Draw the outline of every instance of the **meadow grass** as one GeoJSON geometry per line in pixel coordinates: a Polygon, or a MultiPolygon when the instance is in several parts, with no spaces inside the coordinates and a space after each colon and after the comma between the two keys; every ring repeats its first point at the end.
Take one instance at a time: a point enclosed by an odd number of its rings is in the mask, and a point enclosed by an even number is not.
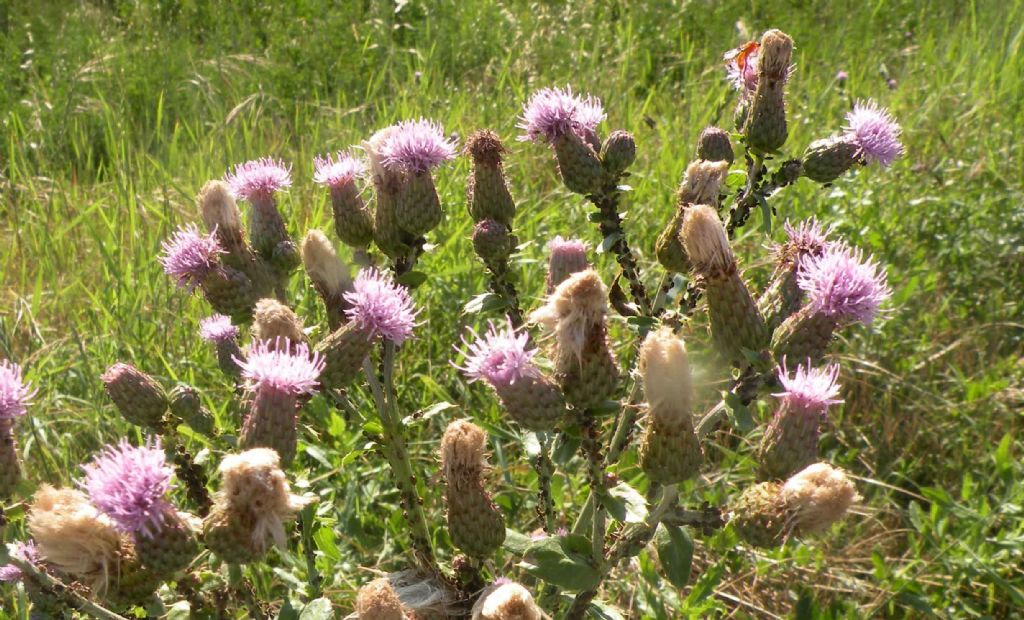
{"type": "MultiPolygon", "coordinates": [[[[1024,504],[1021,421],[1024,398],[1024,58],[1024,2],[1006,2],[620,2],[352,1],[242,2],[123,0],[66,2],[0,1],[0,114],[5,136],[0,152],[0,357],[22,362],[40,394],[18,433],[31,479],[68,482],[99,445],[135,433],[103,394],[99,376],[115,360],[129,360],[162,379],[197,384],[226,433],[237,421],[211,352],[196,336],[206,302],[176,290],[155,259],[161,243],[180,223],[198,220],[194,196],[203,183],[240,161],[271,154],[294,164],[295,185],[282,201],[293,233],[331,226],[326,193],[311,182],[313,155],[348,147],[395,120],[425,116],[461,137],[482,126],[496,130],[513,150],[506,164],[519,209],[516,225],[524,246],[513,265],[527,306],[543,295],[543,240],[561,233],[600,243],[582,200],[562,188],[546,148],[514,141],[516,117],[526,96],[538,87],[568,84],[601,97],[610,116],[604,127],[631,130],[639,144],[625,226],[649,273],[654,274],[653,242],[673,209],[672,195],[704,125],[730,125],[733,101],[721,64],[721,53],[769,27],[785,29],[798,44],[789,103],[791,152],[839,127],[854,98],[873,98],[888,106],[904,127],[907,155],[890,170],[867,169],[824,189],[804,179],[774,201],[780,220],[816,214],[888,267],[894,295],[887,317],[870,330],[852,330],[838,347],[845,401],[822,443],[825,456],[857,475],[865,510],[812,545],[741,557],[723,535],[699,542],[692,587],[677,591],[659,579],[648,556],[604,594],[635,617],[675,617],[715,609],[753,616],[841,617],[923,615],[1003,618],[1024,607],[1024,504]]],[[[495,477],[532,480],[521,443],[486,390],[466,384],[448,364],[467,324],[479,327],[485,317],[462,314],[463,303],[486,288],[483,270],[473,256],[463,196],[468,164],[461,159],[437,175],[447,215],[419,269],[429,277],[415,293],[424,324],[399,358],[400,396],[406,415],[445,402],[455,406],[410,427],[417,466],[435,472],[434,448],[446,420],[468,414],[487,426],[495,443],[495,477]]],[[[317,398],[308,411],[296,473],[302,487],[321,496],[316,544],[328,595],[345,609],[368,567],[399,568],[405,537],[397,497],[381,458],[369,450],[358,419],[346,420],[317,398]]],[[[284,555],[276,567],[251,571],[258,590],[269,598],[280,597],[286,584],[300,598],[305,584],[303,559],[284,555]]],[[[730,483],[753,475],[746,436],[723,431],[711,456],[730,483]]],[[[756,215],[740,241],[749,280],[763,284],[771,271],[756,215]]],[[[537,525],[525,492],[497,496],[513,527],[526,531],[537,525]]],[[[292,284],[301,314],[323,318],[316,298],[298,277],[292,284]]],[[[719,502],[728,491],[717,475],[691,500],[719,502]]],[[[579,501],[577,479],[558,477],[555,492],[564,503],[579,501]]],[[[26,617],[25,601],[6,595],[0,617],[26,617]]],[[[6,541],[20,531],[20,507],[13,505],[6,541]]],[[[209,459],[202,437],[193,436],[191,446],[209,459]]],[[[444,542],[443,520],[434,519],[435,538],[444,542]]],[[[619,475],[637,472],[628,458],[619,475]]]]}

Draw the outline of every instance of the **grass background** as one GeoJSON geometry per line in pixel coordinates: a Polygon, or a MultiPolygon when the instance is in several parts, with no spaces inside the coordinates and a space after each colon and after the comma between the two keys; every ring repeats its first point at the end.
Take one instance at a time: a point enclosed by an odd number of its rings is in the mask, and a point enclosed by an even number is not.
{"type": "MultiPolygon", "coordinates": [[[[838,129],[853,98],[873,98],[889,107],[903,125],[908,154],[890,170],[866,169],[825,189],[803,180],[774,200],[780,217],[818,216],[887,265],[895,293],[888,318],[871,330],[849,330],[834,351],[842,364],[845,405],[836,411],[822,447],[829,459],[859,476],[865,510],[813,544],[760,555],[733,549],[727,533],[699,542],[692,587],[677,591],[657,578],[652,558],[640,556],[638,570],[620,574],[604,595],[635,617],[675,617],[714,609],[741,616],[855,617],[894,616],[1007,617],[1024,606],[1021,412],[1024,405],[1024,190],[1024,5],[1021,1],[721,2],[570,2],[245,0],[228,5],[208,0],[0,1],[0,266],[0,356],[23,363],[40,394],[17,433],[32,479],[66,482],[100,445],[135,431],[118,418],[98,379],[107,364],[126,359],[166,381],[193,382],[228,432],[238,421],[210,350],[196,336],[206,305],[175,290],[155,260],[161,241],[182,222],[197,220],[194,193],[234,163],[270,154],[294,163],[295,185],[282,202],[293,233],[330,225],[326,194],[311,182],[312,155],[354,144],[395,120],[426,115],[462,137],[480,126],[496,129],[513,148],[507,166],[519,206],[518,235],[529,242],[515,264],[529,306],[543,293],[543,241],[557,233],[599,241],[581,200],[561,188],[546,148],[512,141],[520,105],[536,87],[567,84],[602,97],[609,116],[604,129],[627,128],[639,142],[626,228],[654,281],[653,242],[672,210],[672,195],[701,127],[731,122],[732,96],[722,76],[721,53],[773,26],[795,37],[797,70],[789,90],[790,152],[838,129]],[[844,89],[833,78],[840,69],[850,74],[844,89]]],[[[430,278],[415,293],[426,324],[400,357],[400,395],[408,413],[444,401],[458,405],[412,427],[418,466],[434,472],[433,449],[447,419],[468,414],[490,426],[500,505],[516,528],[534,527],[530,476],[521,445],[484,388],[466,385],[447,363],[464,327],[482,319],[461,314],[462,303],[485,289],[482,269],[472,257],[463,193],[468,164],[460,160],[437,174],[448,216],[420,267],[430,278]]],[[[293,469],[302,486],[321,495],[317,558],[331,596],[344,610],[369,567],[399,568],[404,534],[395,491],[355,420],[347,422],[318,399],[306,410],[303,454],[293,469]]],[[[752,476],[750,438],[722,432],[711,452],[717,468],[705,487],[683,490],[693,503],[721,501],[752,476]]],[[[252,575],[266,599],[303,598],[304,563],[288,554],[252,575]]],[[[740,244],[749,280],[763,283],[770,270],[756,214],[740,244]]],[[[319,303],[297,276],[293,286],[300,312],[316,323],[319,303]]],[[[4,590],[1,617],[25,617],[25,601],[4,590]]],[[[578,499],[576,479],[559,479],[560,498],[569,506],[578,499]]],[[[440,497],[429,495],[428,511],[441,515],[440,497]]],[[[443,520],[437,519],[437,541],[444,546],[443,520]]],[[[355,394],[367,415],[370,400],[355,394]]]]}

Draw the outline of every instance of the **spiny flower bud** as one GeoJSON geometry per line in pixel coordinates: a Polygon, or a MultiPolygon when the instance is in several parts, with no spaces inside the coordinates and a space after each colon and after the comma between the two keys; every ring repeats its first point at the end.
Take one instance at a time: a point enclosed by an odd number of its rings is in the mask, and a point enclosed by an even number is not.
{"type": "Polygon", "coordinates": [[[385,167],[383,150],[384,146],[398,130],[397,125],[378,130],[369,140],[363,142],[363,149],[367,156],[376,195],[376,208],[374,212],[374,241],[383,252],[390,257],[399,258],[410,250],[408,243],[413,240],[400,228],[396,211],[402,180],[400,171],[385,167]]]}
{"type": "Polygon", "coordinates": [[[320,230],[310,229],[303,240],[301,249],[304,267],[315,288],[324,302],[330,329],[337,329],[345,320],[344,312],[347,307],[343,294],[351,288],[351,279],[348,267],[338,257],[330,240],[320,230]]]}
{"type": "Polygon", "coordinates": [[[445,478],[448,528],[454,545],[468,555],[480,559],[486,559],[500,547],[505,537],[505,529],[503,517],[484,487],[484,453],[486,442],[486,434],[481,428],[466,420],[456,420],[449,424],[442,438],[440,452],[442,473],[445,478]]]}
{"type": "Polygon", "coordinates": [[[373,238],[372,217],[370,212],[360,195],[356,180],[364,174],[366,169],[365,163],[347,153],[339,152],[334,156],[314,157],[314,181],[327,187],[330,193],[335,231],[341,241],[355,248],[366,248],[373,238]]]}
{"type": "Polygon", "coordinates": [[[28,513],[27,524],[42,560],[87,585],[92,591],[102,595],[117,577],[121,539],[110,520],[99,512],[81,491],[69,489],[58,489],[44,483],[35,493],[28,513]]]}
{"type": "Polygon", "coordinates": [[[239,377],[240,369],[236,360],[244,357],[237,340],[239,333],[239,328],[232,324],[230,318],[221,314],[215,314],[200,321],[200,334],[203,339],[214,344],[216,349],[219,367],[224,374],[233,379],[239,377]]]}
{"type": "Polygon", "coordinates": [[[549,294],[572,274],[588,269],[590,265],[587,256],[587,244],[579,239],[565,239],[560,236],[556,237],[548,242],[547,247],[548,252],[547,293],[549,294]]]}
{"type": "Polygon", "coordinates": [[[730,165],[733,163],[735,157],[732,145],[728,133],[721,129],[713,126],[708,126],[702,131],[698,139],[697,154],[698,159],[714,162],[723,161],[730,165]]]}
{"type": "Polygon", "coordinates": [[[474,228],[472,239],[475,252],[492,270],[502,271],[513,249],[513,240],[507,227],[500,222],[492,219],[484,219],[479,221],[474,228]]]}
{"type": "Polygon", "coordinates": [[[663,328],[649,334],[641,347],[639,365],[648,406],[648,414],[640,450],[640,465],[652,480],[665,484],[679,483],[696,475],[703,459],[702,449],[693,428],[692,416],[693,390],[688,359],[683,341],[675,336],[669,328],[663,328]]]}
{"type": "Polygon", "coordinates": [[[830,183],[847,171],[858,161],[859,147],[854,143],[842,137],[831,137],[812,142],[805,151],[802,158],[803,174],[808,178],[822,184],[830,183]]]}
{"type": "Polygon", "coordinates": [[[691,206],[697,204],[706,204],[718,208],[720,187],[728,173],[728,163],[724,161],[697,160],[688,166],[677,194],[677,209],[672,219],[658,238],[655,248],[659,262],[668,270],[680,273],[687,273],[692,266],[688,255],[680,237],[685,211],[691,206]]]}
{"type": "Polygon", "coordinates": [[[781,489],[781,498],[791,516],[793,528],[800,534],[811,534],[823,531],[845,516],[852,505],[861,499],[852,483],[844,472],[826,463],[816,463],[807,467],[787,480],[781,489]]]}
{"type": "Polygon", "coordinates": [[[166,498],[173,470],[167,464],[159,439],[151,439],[145,446],[133,447],[125,439],[115,446],[109,446],[89,463],[83,466],[85,478],[82,484],[92,503],[112,521],[117,529],[132,536],[136,552],[143,561],[146,569],[167,579],[189,564],[198,552],[198,545],[192,527],[173,507],[166,498]]]}
{"type": "Polygon", "coordinates": [[[262,557],[272,544],[284,548],[286,541],[284,527],[309,501],[305,498],[291,494],[285,474],[281,471],[278,453],[271,449],[259,448],[225,457],[220,465],[221,487],[214,497],[214,506],[204,522],[204,539],[208,547],[228,563],[249,563],[262,557]]]}
{"type": "Polygon", "coordinates": [[[254,310],[254,318],[252,331],[254,340],[268,342],[270,346],[305,343],[307,339],[301,321],[291,308],[272,298],[266,298],[258,301],[254,310]]]}
{"type": "Polygon", "coordinates": [[[245,388],[253,394],[252,406],[243,426],[239,442],[240,446],[247,448],[264,446],[276,449],[286,467],[295,456],[297,438],[297,411],[300,404],[299,397],[314,394],[318,386],[317,379],[324,368],[324,362],[318,353],[310,354],[308,346],[303,343],[293,343],[284,338],[273,341],[262,341],[253,346],[246,360],[238,360],[245,388]]]}
{"type": "Polygon", "coordinates": [[[547,617],[537,604],[528,590],[520,584],[514,582],[496,583],[484,590],[472,609],[472,620],[543,620],[547,617]]]}
{"type": "Polygon", "coordinates": [[[843,402],[838,398],[839,388],[836,382],[839,370],[838,364],[821,369],[814,369],[804,365],[798,366],[793,377],[789,376],[784,364],[780,367],[778,377],[784,391],[773,395],[780,399],[780,405],[766,431],[759,449],[760,472],[763,477],[771,479],[783,479],[817,460],[820,422],[825,418],[830,405],[843,402]]]}
{"type": "Polygon", "coordinates": [[[472,172],[467,185],[467,203],[469,212],[474,221],[478,222],[485,219],[495,220],[511,228],[516,209],[514,201],[509,191],[502,164],[502,156],[506,151],[496,133],[489,130],[480,130],[472,134],[467,141],[464,152],[471,156],[473,163],[472,172]]]}
{"type": "Polygon", "coordinates": [[[813,362],[822,357],[837,328],[852,323],[870,324],[882,303],[892,295],[887,283],[885,271],[875,262],[864,258],[862,251],[836,243],[819,256],[808,256],[801,260],[797,282],[808,298],[805,307],[784,321],[775,332],[772,343],[776,358],[809,359],[813,362]]]}
{"type": "Polygon", "coordinates": [[[757,87],[752,99],[744,128],[744,133],[749,145],[761,153],[769,153],[777,151],[785,142],[788,135],[784,97],[784,85],[789,76],[793,42],[789,36],[777,30],[769,30],[763,35],[758,49],[757,64],[757,87]]]}
{"type": "Polygon", "coordinates": [[[276,192],[287,189],[291,184],[290,166],[270,157],[265,157],[236,165],[233,171],[226,174],[224,179],[235,198],[247,199],[252,207],[249,214],[249,231],[254,249],[264,260],[271,261],[279,245],[283,243],[290,243],[284,221],[278,208],[275,197],[276,192]]]}
{"type": "Polygon", "coordinates": [[[687,205],[702,204],[718,207],[720,190],[728,174],[728,164],[724,161],[698,160],[690,164],[687,168],[677,194],[677,201],[680,207],[687,205]]]}
{"type": "Polygon", "coordinates": [[[484,380],[494,389],[512,419],[527,429],[536,431],[553,430],[565,414],[565,406],[561,391],[551,380],[544,376],[532,360],[536,353],[536,349],[529,349],[529,335],[525,332],[517,334],[511,323],[499,332],[492,323],[487,332],[472,343],[467,343],[466,364],[460,368],[472,381],[484,380]]]}
{"type": "Polygon", "coordinates": [[[787,512],[780,496],[781,485],[774,482],[765,482],[748,487],[729,507],[728,520],[740,538],[749,544],[758,547],[769,548],[781,545],[787,532],[787,512]]]}
{"type": "Polygon", "coordinates": [[[400,344],[410,337],[415,326],[416,312],[411,297],[405,288],[395,283],[390,275],[371,268],[361,270],[354,283],[352,290],[343,295],[348,305],[345,312],[349,322],[333,332],[316,347],[323,356],[326,365],[321,380],[327,389],[342,389],[354,379],[378,337],[400,344]]]}
{"type": "Polygon", "coordinates": [[[356,598],[356,613],[359,620],[405,620],[406,616],[405,610],[397,594],[387,578],[383,577],[371,581],[360,588],[356,598]]]}
{"type": "Polygon", "coordinates": [[[636,157],[636,144],[632,135],[628,132],[621,130],[617,130],[610,133],[601,149],[601,161],[603,165],[608,179],[612,181],[616,180],[632,165],[636,157]]]}
{"type": "Polygon", "coordinates": [[[617,363],[608,346],[606,322],[607,306],[607,289],[596,271],[589,269],[574,274],[560,284],[548,297],[546,304],[532,313],[531,319],[543,326],[555,336],[554,353],[556,379],[564,390],[567,400],[579,409],[598,407],[614,394],[618,387],[619,371],[617,363]]]}
{"type": "Polygon", "coordinates": [[[682,240],[695,272],[702,281],[708,305],[712,338],[719,353],[726,359],[733,362],[741,362],[745,359],[743,350],[759,352],[767,347],[769,336],[764,321],[739,273],[735,258],[726,236],[724,227],[714,208],[704,205],[697,205],[686,210],[681,235],[682,240]]]}
{"type": "Polygon", "coordinates": [[[170,400],[170,411],[177,418],[186,424],[193,430],[209,437],[214,436],[215,432],[214,417],[202,404],[198,391],[193,387],[181,384],[174,387],[169,394],[170,400]]]}
{"type": "Polygon", "coordinates": [[[822,228],[816,220],[812,218],[801,222],[796,228],[788,222],[783,225],[789,239],[774,249],[774,255],[776,266],[770,284],[758,301],[758,307],[764,317],[768,329],[773,331],[787,318],[799,310],[803,300],[804,295],[797,283],[801,262],[808,256],[821,256],[834,242],[828,240],[828,230],[822,228]]]}
{"type": "Polygon", "coordinates": [[[605,117],[600,100],[589,95],[582,97],[573,94],[571,88],[561,89],[555,88],[536,91],[525,104],[519,127],[526,131],[521,140],[544,140],[553,146],[561,176],[567,188],[574,192],[587,195],[599,192],[603,182],[604,172],[594,144],[594,129],[605,117]]]}
{"type": "Polygon", "coordinates": [[[0,501],[13,495],[21,479],[21,471],[13,429],[14,421],[25,414],[35,392],[28,383],[23,380],[21,366],[4,359],[0,364],[0,501]]]}
{"type": "Polygon", "coordinates": [[[164,415],[170,405],[162,387],[151,377],[128,364],[119,362],[108,368],[101,378],[107,394],[125,419],[136,425],[158,430],[162,428],[164,415]]]}
{"type": "Polygon", "coordinates": [[[211,180],[206,183],[201,190],[197,199],[201,209],[202,218],[205,226],[208,231],[215,234],[221,245],[230,254],[237,254],[241,256],[249,252],[248,245],[242,225],[240,211],[228,185],[221,180],[211,180]]]}
{"type": "Polygon", "coordinates": [[[444,137],[443,128],[437,123],[424,119],[405,121],[397,124],[380,149],[382,165],[396,174],[400,182],[395,209],[399,229],[414,237],[421,236],[436,227],[441,221],[443,213],[430,171],[442,163],[453,159],[456,151],[454,143],[444,137]]]}

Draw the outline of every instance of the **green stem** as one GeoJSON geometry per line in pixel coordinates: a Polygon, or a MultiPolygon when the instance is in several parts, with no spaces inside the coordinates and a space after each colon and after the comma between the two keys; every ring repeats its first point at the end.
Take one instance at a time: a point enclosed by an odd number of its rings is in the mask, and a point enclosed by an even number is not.
{"type": "Polygon", "coordinates": [[[725,225],[729,239],[733,238],[736,230],[744,225],[751,211],[757,204],[757,194],[762,191],[762,183],[764,172],[764,157],[756,153],[748,165],[747,183],[742,195],[738,195],[736,200],[730,211],[725,225]]]}
{"type": "Polygon", "coordinates": [[[384,381],[382,385],[372,367],[369,357],[363,362],[363,368],[376,403],[382,428],[384,454],[388,461],[398,487],[405,516],[410,529],[410,536],[413,547],[414,559],[418,567],[427,574],[438,574],[439,570],[433,555],[430,532],[417,487],[408,449],[401,431],[401,425],[394,411],[394,394],[392,380],[394,357],[394,343],[386,342],[384,348],[383,373],[384,381]]]}
{"type": "Polygon", "coordinates": [[[550,456],[551,441],[548,432],[536,432],[537,437],[540,448],[540,452],[535,462],[535,466],[538,476],[538,484],[539,504],[538,509],[541,513],[545,531],[550,535],[554,534],[556,530],[555,509],[551,489],[551,482],[554,471],[554,466],[550,456]]]}
{"type": "Polygon", "coordinates": [[[128,620],[124,617],[86,598],[59,580],[38,568],[32,563],[13,556],[8,556],[7,551],[0,544],[0,565],[11,564],[17,568],[28,578],[63,601],[68,606],[86,613],[91,617],[103,620],[128,620]]]}
{"type": "Polygon", "coordinates": [[[312,529],[313,527],[313,513],[314,507],[310,505],[301,510],[300,519],[301,537],[302,541],[307,570],[307,577],[310,587],[310,593],[309,598],[314,599],[319,598],[322,592],[322,579],[316,567],[312,529]]]}

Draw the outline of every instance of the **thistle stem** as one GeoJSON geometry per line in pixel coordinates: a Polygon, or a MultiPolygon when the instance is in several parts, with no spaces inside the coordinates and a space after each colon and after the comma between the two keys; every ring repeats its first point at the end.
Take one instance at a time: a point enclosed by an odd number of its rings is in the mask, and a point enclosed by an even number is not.
{"type": "Polygon", "coordinates": [[[742,193],[737,195],[734,205],[730,209],[726,224],[727,235],[730,239],[734,237],[736,230],[745,224],[753,207],[757,205],[757,196],[760,191],[765,170],[763,156],[756,153],[752,159],[748,152],[747,159],[748,163],[747,180],[746,186],[742,193]]]}
{"type": "Polygon", "coordinates": [[[53,594],[70,607],[86,613],[91,617],[103,620],[127,620],[126,618],[84,597],[58,579],[41,570],[32,563],[13,556],[8,556],[6,549],[0,544],[0,564],[10,564],[16,567],[25,575],[53,594]]]}
{"type": "Polygon", "coordinates": [[[507,262],[503,261],[500,265],[487,265],[489,289],[496,295],[504,299],[507,305],[506,314],[514,329],[518,329],[523,326],[524,322],[518,294],[514,284],[510,279],[507,262]]]}
{"type": "Polygon", "coordinates": [[[320,597],[322,590],[322,583],[321,576],[316,567],[312,529],[314,516],[313,513],[314,507],[310,505],[304,508],[301,512],[299,521],[301,537],[307,570],[307,577],[310,587],[310,593],[309,598],[314,599],[320,597]]]}
{"type": "Polygon", "coordinates": [[[401,425],[394,411],[394,391],[391,379],[394,360],[394,343],[386,342],[384,346],[383,373],[384,380],[383,385],[374,371],[369,357],[364,360],[363,368],[376,403],[382,428],[384,454],[388,461],[397,484],[405,516],[409,526],[415,561],[419,568],[428,574],[439,574],[432,550],[430,532],[417,489],[408,449],[401,431],[401,425]]]}
{"type": "Polygon", "coordinates": [[[650,316],[652,311],[651,302],[645,287],[640,277],[638,265],[633,251],[629,245],[622,224],[622,219],[618,209],[619,198],[622,193],[615,187],[606,188],[600,195],[591,195],[587,198],[597,207],[601,216],[599,224],[600,231],[604,239],[611,237],[615,239],[611,247],[622,270],[623,275],[629,283],[631,296],[643,315],[650,316]]]}
{"type": "Polygon", "coordinates": [[[539,501],[538,510],[544,524],[545,531],[549,534],[554,534],[556,530],[555,512],[553,498],[551,492],[551,482],[554,471],[554,466],[550,456],[550,438],[547,432],[537,432],[537,437],[540,448],[540,452],[535,461],[535,466],[538,476],[538,489],[539,501]]]}
{"type": "Polygon", "coordinates": [[[173,450],[173,459],[177,476],[184,484],[188,498],[196,507],[197,514],[201,517],[208,516],[212,503],[207,486],[207,476],[202,467],[196,464],[191,454],[174,434],[168,431],[163,436],[173,450]]]}

